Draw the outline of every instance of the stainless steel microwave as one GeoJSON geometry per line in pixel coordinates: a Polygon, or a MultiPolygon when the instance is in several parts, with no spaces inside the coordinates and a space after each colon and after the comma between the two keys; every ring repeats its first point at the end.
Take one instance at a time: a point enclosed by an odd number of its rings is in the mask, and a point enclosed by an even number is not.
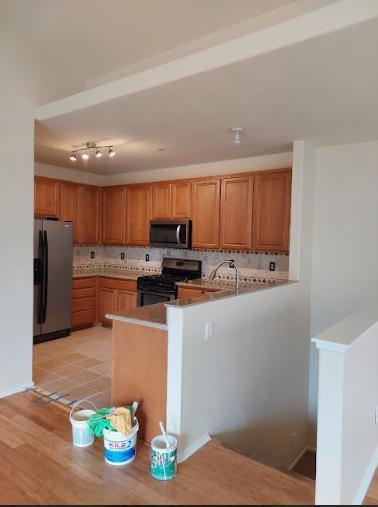
{"type": "Polygon", "coordinates": [[[155,247],[179,248],[186,249],[191,247],[191,220],[150,220],[150,246],[155,247]]]}

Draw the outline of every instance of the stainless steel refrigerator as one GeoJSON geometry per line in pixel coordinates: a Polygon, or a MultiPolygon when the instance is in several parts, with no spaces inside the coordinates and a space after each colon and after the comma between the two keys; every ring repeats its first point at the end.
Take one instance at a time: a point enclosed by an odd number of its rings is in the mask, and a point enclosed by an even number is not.
{"type": "Polygon", "coordinates": [[[34,327],[33,331],[34,343],[39,343],[69,335],[71,323],[72,289],[73,255],[72,223],[45,219],[36,219],[34,225],[34,327]]]}

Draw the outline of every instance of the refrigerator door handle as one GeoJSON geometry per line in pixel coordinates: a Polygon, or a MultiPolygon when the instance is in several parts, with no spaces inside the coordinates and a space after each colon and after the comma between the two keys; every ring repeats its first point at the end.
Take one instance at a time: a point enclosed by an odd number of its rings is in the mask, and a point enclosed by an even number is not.
{"type": "Polygon", "coordinates": [[[44,295],[44,244],[43,231],[39,231],[39,256],[40,264],[39,281],[40,287],[39,294],[38,309],[37,316],[38,314],[37,321],[38,325],[43,324],[43,317],[44,295]]]}
{"type": "Polygon", "coordinates": [[[42,318],[42,323],[46,322],[47,307],[48,295],[48,243],[47,232],[43,230],[43,245],[44,243],[43,251],[44,251],[42,267],[43,273],[43,284],[42,289],[43,295],[42,318]]]}

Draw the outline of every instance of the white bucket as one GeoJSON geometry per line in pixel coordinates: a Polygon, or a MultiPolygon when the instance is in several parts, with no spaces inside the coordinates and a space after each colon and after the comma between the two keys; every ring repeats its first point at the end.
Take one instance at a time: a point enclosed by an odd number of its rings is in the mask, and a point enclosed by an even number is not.
{"type": "Polygon", "coordinates": [[[114,465],[123,465],[132,462],[135,458],[136,454],[137,434],[139,427],[138,420],[134,417],[133,423],[134,423],[132,430],[128,435],[118,432],[105,429],[103,430],[104,442],[104,456],[107,463],[114,465]]]}
{"type": "Polygon", "coordinates": [[[72,426],[72,430],[73,444],[78,447],[86,447],[91,445],[94,443],[95,437],[91,433],[87,422],[90,417],[96,413],[97,407],[91,402],[87,400],[81,400],[73,404],[69,419],[72,426]],[[81,409],[76,411],[74,410],[78,408],[85,403],[91,405],[96,410],[88,409],[81,409]]]}

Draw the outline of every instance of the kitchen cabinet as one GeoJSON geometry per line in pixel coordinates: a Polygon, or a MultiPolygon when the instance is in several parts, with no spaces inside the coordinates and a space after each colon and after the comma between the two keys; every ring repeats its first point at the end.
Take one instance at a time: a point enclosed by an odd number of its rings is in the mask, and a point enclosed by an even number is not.
{"type": "Polygon", "coordinates": [[[192,244],[193,248],[214,249],[219,249],[220,201],[220,192],[221,184],[220,179],[216,178],[194,181],[192,184],[192,244]]]}
{"type": "Polygon", "coordinates": [[[291,199],[291,169],[286,170],[274,171],[268,171],[259,173],[254,176],[254,193],[253,212],[252,235],[252,249],[258,251],[289,252],[289,246],[290,215],[291,199]]]}
{"type": "Polygon", "coordinates": [[[99,319],[104,326],[112,327],[112,321],[106,318],[105,315],[109,313],[113,313],[116,309],[117,295],[117,289],[113,289],[108,287],[103,287],[100,282],[99,293],[98,291],[99,299],[99,319]]]}
{"type": "Polygon", "coordinates": [[[191,216],[191,181],[178,181],[171,184],[171,219],[189,219],[191,216]]]}
{"type": "Polygon", "coordinates": [[[177,295],[178,299],[182,298],[186,298],[199,297],[205,294],[206,291],[201,289],[184,287],[178,287],[178,290],[177,295]]]}
{"type": "Polygon", "coordinates": [[[58,180],[35,176],[34,181],[34,216],[60,218],[60,192],[61,184],[58,180]]]}
{"type": "Polygon", "coordinates": [[[122,245],[125,241],[125,200],[126,194],[124,186],[116,186],[114,187],[106,187],[103,189],[102,202],[102,214],[103,221],[102,238],[103,244],[122,245]]]}
{"type": "Polygon", "coordinates": [[[149,243],[149,223],[151,215],[151,185],[140,184],[142,185],[131,185],[126,187],[126,244],[133,246],[147,246],[149,243]]]}
{"type": "Polygon", "coordinates": [[[171,219],[171,207],[172,187],[171,183],[167,182],[155,184],[152,185],[152,218],[157,219],[171,219]]]}
{"type": "Polygon", "coordinates": [[[252,204],[253,176],[245,175],[247,176],[231,177],[223,178],[221,185],[220,239],[220,249],[250,250],[252,237],[252,204]]]}
{"type": "Polygon", "coordinates": [[[111,278],[100,278],[99,285],[99,319],[103,324],[105,326],[111,326],[113,322],[105,317],[106,313],[124,312],[128,312],[136,308],[136,291],[137,289],[135,280],[123,280],[111,278]]]}
{"type": "Polygon", "coordinates": [[[66,182],[61,182],[61,210],[60,219],[63,221],[67,221],[72,222],[73,232],[73,240],[74,244],[78,244],[80,241],[79,212],[79,190],[80,186],[78,184],[66,182]]]}
{"type": "Polygon", "coordinates": [[[189,219],[191,210],[191,182],[186,180],[173,182],[160,182],[152,185],[152,218],[157,219],[189,219]]]}
{"type": "Polygon", "coordinates": [[[99,187],[82,185],[84,186],[80,186],[79,195],[79,218],[80,222],[79,227],[79,238],[81,244],[101,244],[101,194],[102,190],[99,187]]]}
{"type": "Polygon", "coordinates": [[[71,325],[72,329],[78,329],[92,326],[96,319],[96,290],[97,282],[96,277],[87,277],[83,278],[73,279],[72,288],[72,318],[71,325]]]}

